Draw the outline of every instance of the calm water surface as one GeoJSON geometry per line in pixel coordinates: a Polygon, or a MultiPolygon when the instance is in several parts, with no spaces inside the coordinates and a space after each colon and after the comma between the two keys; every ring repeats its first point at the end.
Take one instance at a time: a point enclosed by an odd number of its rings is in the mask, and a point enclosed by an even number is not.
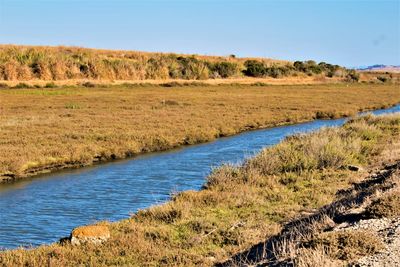
{"type": "MultiPolygon", "coordinates": [[[[113,221],[125,218],[139,209],[147,207],[167,200],[172,192],[193,189],[200,189],[204,182],[205,178],[212,168],[227,162],[238,163],[257,152],[263,147],[275,144],[288,135],[307,132],[328,126],[337,126],[343,124],[344,119],[337,120],[319,120],[307,123],[266,129],[243,133],[232,137],[222,138],[209,143],[185,147],[167,152],[146,154],[129,160],[124,160],[81,169],[65,171],[16,182],[11,184],[0,185],[0,248],[14,248],[19,246],[38,245],[57,241],[60,237],[67,236],[74,227],[94,222],[100,220],[109,220],[113,221]]],[[[374,111],[375,114],[400,112],[400,105],[389,109],[374,111]]]]}

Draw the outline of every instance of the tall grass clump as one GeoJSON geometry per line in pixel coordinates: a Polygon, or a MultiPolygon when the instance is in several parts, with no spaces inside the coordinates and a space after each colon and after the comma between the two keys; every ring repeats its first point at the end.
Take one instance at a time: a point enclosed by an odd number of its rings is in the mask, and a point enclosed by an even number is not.
{"type": "Polygon", "coordinates": [[[366,211],[365,213],[367,217],[372,218],[381,218],[385,217],[390,218],[395,218],[400,216],[400,190],[397,190],[387,195],[374,201],[369,205],[367,206],[366,211]]]}
{"type": "Polygon", "coordinates": [[[265,175],[271,175],[286,172],[299,172],[317,169],[332,168],[330,167],[339,168],[351,163],[355,163],[356,157],[361,151],[360,144],[360,140],[358,137],[352,138],[343,138],[343,133],[338,129],[325,129],[324,131],[313,134],[306,137],[301,135],[289,137],[283,142],[272,148],[268,148],[264,150],[258,155],[254,159],[250,159],[247,163],[247,167],[256,169],[265,175]]]}
{"type": "Polygon", "coordinates": [[[398,116],[389,117],[384,120],[378,117],[367,115],[347,122],[343,127],[337,128],[326,128],[320,131],[309,134],[299,134],[288,137],[282,142],[272,147],[266,148],[254,157],[250,158],[240,167],[236,167],[228,165],[215,171],[208,179],[208,186],[219,185],[225,185],[228,181],[242,183],[254,180],[254,176],[261,177],[292,173],[296,175],[306,172],[310,172],[331,169],[347,169],[349,165],[358,164],[365,164],[369,156],[379,153],[377,143],[385,135],[387,131],[398,134],[400,127],[400,122],[398,116]]]}
{"type": "Polygon", "coordinates": [[[349,261],[353,261],[361,257],[371,255],[383,249],[384,245],[382,241],[372,232],[360,230],[354,231],[343,231],[331,232],[323,233],[316,237],[310,242],[311,246],[315,248],[322,247],[327,253],[331,258],[336,259],[349,261]]]}

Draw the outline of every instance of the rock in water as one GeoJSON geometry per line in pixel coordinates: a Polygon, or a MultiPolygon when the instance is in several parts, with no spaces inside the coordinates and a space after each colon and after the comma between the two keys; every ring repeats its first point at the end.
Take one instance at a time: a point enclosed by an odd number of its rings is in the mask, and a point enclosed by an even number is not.
{"type": "Polygon", "coordinates": [[[100,244],[109,239],[110,237],[110,232],[107,226],[103,225],[91,225],[87,226],[81,226],[74,229],[71,234],[70,239],[72,245],[80,245],[88,242],[91,243],[96,244],[100,244]]]}

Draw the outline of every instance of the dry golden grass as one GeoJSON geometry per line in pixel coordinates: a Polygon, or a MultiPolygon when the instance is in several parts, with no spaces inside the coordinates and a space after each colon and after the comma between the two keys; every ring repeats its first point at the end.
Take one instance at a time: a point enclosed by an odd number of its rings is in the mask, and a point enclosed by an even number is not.
{"type": "MultiPolygon", "coordinates": [[[[278,233],[282,224],[297,216],[301,210],[308,210],[318,208],[335,200],[337,190],[349,187],[357,174],[344,168],[350,159],[353,163],[362,164],[374,160],[382,149],[388,149],[388,142],[399,139],[400,129],[400,115],[376,118],[372,116],[357,119],[338,129],[325,129],[319,132],[287,139],[277,146],[267,149],[257,157],[237,167],[225,166],[211,174],[204,189],[198,192],[188,191],[175,195],[170,202],[141,211],[126,220],[108,224],[112,237],[106,242],[100,245],[85,244],[81,246],[54,244],[29,250],[20,249],[0,252],[0,265],[5,266],[176,266],[209,266],[224,260],[241,251],[278,233]],[[282,157],[287,158],[294,153],[303,157],[292,169],[281,172],[287,163],[282,161],[265,171],[265,162],[278,152],[282,157]],[[330,154],[332,162],[322,166],[315,165],[307,169],[301,168],[303,162],[318,162],[320,157],[325,154],[330,154]],[[301,153],[302,149],[310,144],[317,144],[307,153],[301,153]],[[328,140],[321,141],[323,135],[328,140]],[[342,137],[337,141],[336,136],[342,137]],[[377,151],[373,155],[370,151],[377,151]]],[[[307,262],[320,258],[326,263],[334,264],[322,255],[309,255],[302,266],[307,266],[307,262]]],[[[364,248],[344,251],[349,255],[358,255],[366,252],[364,248]]],[[[330,240],[337,245],[337,239],[334,235],[330,240]]],[[[378,247],[366,246],[367,252],[378,247]]],[[[353,244],[355,239],[351,237],[348,244],[353,244]]]]}
{"type": "Polygon", "coordinates": [[[19,52],[26,52],[30,49],[37,50],[38,53],[43,52],[49,54],[82,54],[97,55],[108,58],[136,59],[140,59],[143,57],[176,55],[181,56],[195,56],[201,59],[209,60],[215,62],[219,61],[222,59],[224,59],[235,62],[243,62],[247,60],[251,59],[255,60],[260,59],[264,60],[269,63],[288,63],[291,61],[266,58],[239,58],[228,56],[197,55],[174,53],[148,52],[143,51],[121,50],[99,49],[88,48],[80,47],[56,46],[40,46],[18,45],[10,45],[12,44],[4,45],[0,45],[0,51],[6,53],[14,52],[17,56],[19,52]]]}
{"type": "Polygon", "coordinates": [[[86,88],[82,87],[68,87],[53,89],[0,89],[0,178],[17,178],[59,168],[87,165],[97,161],[126,157],[145,152],[164,150],[183,145],[209,141],[221,136],[231,135],[246,130],[310,120],[317,118],[335,118],[354,114],[361,110],[387,107],[400,101],[397,85],[340,84],[342,85],[295,86],[261,86],[239,85],[167,87],[149,85],[137,86],[123,86],[86,88]]]}

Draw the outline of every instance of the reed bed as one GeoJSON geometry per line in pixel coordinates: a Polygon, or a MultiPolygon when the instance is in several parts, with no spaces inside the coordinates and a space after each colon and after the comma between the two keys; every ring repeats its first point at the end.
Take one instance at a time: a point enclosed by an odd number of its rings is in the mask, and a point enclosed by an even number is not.
{"type": "Polygon", "coordinates": [[[78,79],[105,80],[166,80],[170,79],[199,80],[250,77],[270,77],[277,78],[295,76],[301,76],[305,77],[322,74],[322,76],[348,78],[352,71],[339,66],[322,62],[318,64],[313,61],[293,62],[263,58],[237,58],[233,55],[227,56],[212,56],[190,55],[167,53],[151,53],[132,51],[104,50],[75,47],[56,47],[32,46],[0,45],[0,80],[15,81],[43,80],[50,81],[78,79]]]}

